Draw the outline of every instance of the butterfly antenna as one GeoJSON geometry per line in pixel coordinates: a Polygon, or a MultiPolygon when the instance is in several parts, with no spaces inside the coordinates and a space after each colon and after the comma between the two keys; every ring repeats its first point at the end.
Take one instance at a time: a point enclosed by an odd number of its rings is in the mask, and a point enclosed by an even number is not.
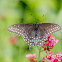
{"type": "Polygon", "coordinates": [[[31,13],[32,18],[35,20],[35,19],[31,13]]]}
{"type": "Polygon", "coordinates": [[[43,15],[40,19],[45,16],[43,15]]]}

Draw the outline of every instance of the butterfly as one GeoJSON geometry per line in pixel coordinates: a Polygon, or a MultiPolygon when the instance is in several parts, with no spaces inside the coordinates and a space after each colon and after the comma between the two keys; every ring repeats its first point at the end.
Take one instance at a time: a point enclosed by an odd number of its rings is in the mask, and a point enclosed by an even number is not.
{"type": "Polygon", "coordinates": [[[22,36],[23,36],[23,38],[29,46],[29,50],[31,47],[31,46],[35,46],[36,43],[37,46],[41,46],[42,48],[42,44],[46,41],[48,36],[62,29],[58,24],[49,23],[45,23],[39,24],[36,22],[35,24],[23,23],[19,24],[15,24],[9,27],[8,26],[8,31],[19,35],[22,36]]]}

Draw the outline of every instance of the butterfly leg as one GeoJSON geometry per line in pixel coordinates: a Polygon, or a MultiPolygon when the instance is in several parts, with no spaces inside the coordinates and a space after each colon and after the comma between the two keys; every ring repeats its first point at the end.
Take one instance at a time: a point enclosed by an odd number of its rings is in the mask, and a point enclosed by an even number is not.
{"type": "Polygon", "coordinates": [[[31,50],[30,40],[29,43],[29,50],[31,50]]]}
{"type": "Polygon", "coordinates": [[[29,42],[29,50],[31,50],[31,46],[34,46],[34,43],[33,42],[29,42]]]}
{"type": "Polygon", "coordinates": [[[29,44],[29,50],[31,50],[31,46],[29,44]]]}
{"type": "Polygon", "coordinates": [[[40,44],[40,51],[42,48],[42,44],[40,44]]]}
{"type": "Polygon", "coordinates": [[[35,42],[34,45],[35,47],[35,42]]]}

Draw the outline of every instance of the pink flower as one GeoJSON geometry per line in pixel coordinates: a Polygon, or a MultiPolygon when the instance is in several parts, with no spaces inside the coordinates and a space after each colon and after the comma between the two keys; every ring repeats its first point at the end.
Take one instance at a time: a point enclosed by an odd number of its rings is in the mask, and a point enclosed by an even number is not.
{"type": "Polygon", "coordinates": [[[49,62],[58,62],[58,58],[56,57],[52,57],[52,59],[50,60],[47,61],[49,62]]]}
{"type": "Polygon", "coordinates": [[[14,37],[10,37],[9,40],[11,44],[16,44],[17,40],[18,40],[17,37],[13,36],[14,37]]]}
{"type": "Polygon", "coordinates": [[[62,53],[61,55],[61,52],[58,52],[58,54],[56,54],[56,57],[59,57],[57,58],[61,57],[62,53]]]}
{"type": "Polygon", "coordinates": [[[61,60],[62,62],[62,54],[60,58],[61,60]]]}
{"type": "Polygon", "coordinates": [[[46,59],[47,57],[50,61],[52,58],[53,52],[51,51],[46,55],[46,59]]]}
{"type": "Polygon", "coordinates": [[[59,58],[62,59],[62,56],[59,58]]]}
{"type": "Polygon", "coordinates": [[[35,57],[36,59],[36,54],[27,54],[26,57],[28,58],[35,57]]]}
{"type": "Polygon", "coordinates": [[[37,61],[35,62],[39,61],[36,59],[36,55],[34,54],[27,54],[26,57],[30,59],[28,60],[31,62],[37,61]]]}
{"type": "Polygon", "coordinates": [[[52,50],[51,52],[50,50],[49,55],[51,55],[52,57],[53,53],[52,50]]]}
{"type": "Polygon", "coordinates": [[[62,55],[59,51],[58,54],[54,55],[53,56],[53,52],[51,50],[49,53],[45,52],[47,53],[46,57],[48,60],[48,62],[61,62],[62,60],[62,55]]]}
{"type": "Polygon", "coordinates": [[[51,36],[49,37],[53,40],[55,40],[55,37],[51,36]]]}
{"type": "Polygon", "coordinates": [[[54,45],[58,43],[59,41],[60,40],[55,40],[55,41],[54,45]]]}
{"type": "Polygon", "coordinates": [[[46,60],[44,56],[42,59],[42,62],[45,62],[46,60]]]}
{"type": "Polygon", "coordinates": [[[48,52],[46,51],[45,51],[46,53],[48,52]]]}
{"type": "Polygon", "coordinates": [[[58,58],[56,58],[52,61],[54,62],[58,62],[58,58]]]}
{"type": "Polygon", "coordinates": [[[42,47],[42,49],[43,47],[45,51],[46,50],[50,51],[50,49],[54,47],[54,45],[60,40],[55,40],[55,37],[52,36],[48,36],[47,40],[45,42],[42,47]]]}

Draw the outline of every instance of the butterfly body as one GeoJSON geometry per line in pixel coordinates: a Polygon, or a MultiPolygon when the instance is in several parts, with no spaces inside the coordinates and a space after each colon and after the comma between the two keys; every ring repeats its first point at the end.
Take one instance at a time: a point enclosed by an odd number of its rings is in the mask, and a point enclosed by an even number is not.
{"type": "Polygon", "coordinates": [[[17,34],[21,36],[23,36],[24,39],[29,46],[30,49],[31,46],[35,46],[35,42],[38,46],[42,46],[42,45],[49,35],[50,35],[60,30],[61,28],[59,25],[51,23],[44,23],[40,24],[34,23],[36,24],[32,24],[26,23],[28,24],[23,23],[25,24],[15,24],[9,27],[8,30],[9,31],[13,33],[17,34]]]}

